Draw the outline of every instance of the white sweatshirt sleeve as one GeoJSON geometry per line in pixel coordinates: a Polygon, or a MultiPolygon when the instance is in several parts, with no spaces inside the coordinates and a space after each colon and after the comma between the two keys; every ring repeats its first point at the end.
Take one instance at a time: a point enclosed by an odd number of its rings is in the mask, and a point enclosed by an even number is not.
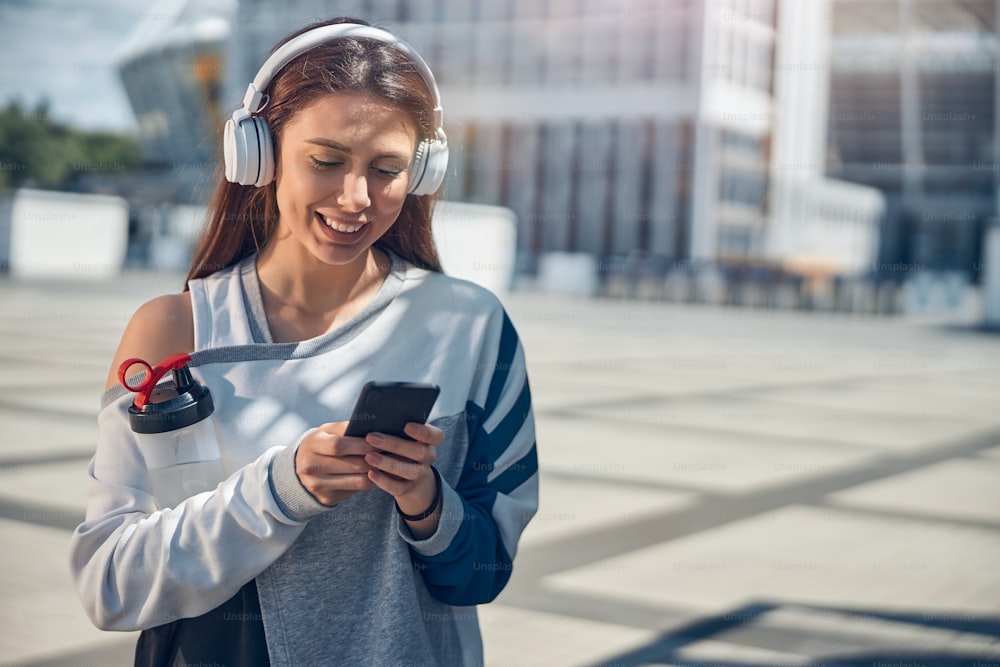
{"type": "Polygon", "coordinates": [[[222,482],[215,490],[193,496],[172,509],[158,510],[149,489],[144,463],[128,421],[129,394],[106,405],[99,414],[99,443],[88,469],[89,487],[86,520],[75,530],[70,543],[70,565],[77,592],[90,619],[100,629],[126,631],[146,629],[182,618],[200,615],[220,605],[285,552],[302,531],[306,521],[289,519],[275,495],[271,472],[277,458],[287,468],[289,447],[273,447],[222,482]]]}

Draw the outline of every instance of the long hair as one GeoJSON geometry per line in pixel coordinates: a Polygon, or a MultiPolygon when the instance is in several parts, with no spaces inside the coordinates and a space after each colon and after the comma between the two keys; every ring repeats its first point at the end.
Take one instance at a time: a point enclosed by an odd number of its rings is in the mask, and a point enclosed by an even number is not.
{"type": "MultiPolygon", "coordinates": [[[[408,57],[393,45],[370,39],[352,37],[338,39],[315,47],[292,60],[275,76],[267,90],[269,101],[259,115],[266,120],[276,144],[280,144],[284,127],[301,110],[323,95],[341,93],[363,93],[375,96],[402,110],[416,123],[419,140],[433,136],[433,100],[422,77],[408,57]]],[[[277,231],[278,215],[275,181],[263,187],[246,186],[226,181],[221,163],[218,175],[219,183],[209,206],[208,224],[196,245],[193,261],[186,280],[200,278],[232,265],[261,249],[277,231]]],[[[396,222],[375,244],[390,250],[419,267],[437,271],[442,271],[431,232],[431,216],[436,195],[418,196],[408,193],[396,222]]],[[[285,37],[274,49],[301,34],[321,26],[345,23],[368,24],[356,19],[339,18],[309,25],[285,37]]]]}

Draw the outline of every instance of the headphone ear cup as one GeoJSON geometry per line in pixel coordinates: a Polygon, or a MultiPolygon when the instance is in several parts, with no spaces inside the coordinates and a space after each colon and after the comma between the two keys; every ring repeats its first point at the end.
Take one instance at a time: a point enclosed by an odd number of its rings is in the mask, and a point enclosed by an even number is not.
{"type": "Polygon", "coordinates": [[[409,176],[410,178],[408,189],[408,194],[417,194],[426,171],[428,148],[428,141],[422,140],[417,146],[412,163],[409,176]]]}
{"type": "Polygon", "coordinates": [[[241,172],[245,172],[246,161],[244,132],[239,128],[239,124],[231,118],[225,123],[223,144],[224,152],[225,176],[228,181],[234,183],[242,183],[241,172]]]}
{"type": "Polygon", "coordinates": [[[232,119],[227,120],[224,131],[224,146],[225,176],[229,182],[260,187],[268,184],[273,178],[274,165],[272,140],[268,125],[264,119],[259,117],[248,117],[237,122],[232,119]]]}
{"type": "Polygon", "coordinates": [[[262,187],[268,184],[273,180],[275,163],[272,137],[266,120],[261,117],[252,117],[256,133],[258,173],[254,183],[257,187],[262,187]]]}
{"type": "Polygon", "coordinates": [[[421,141],[416,151],[411,169],[411,178],[408,193],[420,196],[434,194],[440,187],[443,182],[447,169],[449,149],[447,143],[438,139],[421,141]]]}

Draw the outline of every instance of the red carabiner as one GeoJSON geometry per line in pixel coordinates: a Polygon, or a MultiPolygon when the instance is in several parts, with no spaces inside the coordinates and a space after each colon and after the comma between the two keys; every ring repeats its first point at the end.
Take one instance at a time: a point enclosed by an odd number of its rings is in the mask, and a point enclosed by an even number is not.
{"type": "Polygon", "coordinates": [[[180,353],[168,357],[152,367],[144,360],[137,358],[126,359],[118,368],[118,378],[122,385],[130,391],[137,393],[134,403],[135,407],[142,409],[148,402],[152,392],[159,381],[166,372],[180,369],[188,364],[191,359],[190,354],[180,353]],[[128,383],[126,373],[131,367],[138,365],[145,370],[145,377],[141,383],[135,386],[128,383]]]}

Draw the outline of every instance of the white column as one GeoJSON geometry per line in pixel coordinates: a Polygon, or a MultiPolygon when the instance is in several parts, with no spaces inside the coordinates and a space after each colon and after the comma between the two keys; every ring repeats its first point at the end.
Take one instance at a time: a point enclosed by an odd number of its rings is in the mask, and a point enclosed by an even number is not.
{"type": "Polygon", "coordinates": [[[808,222],[803,198],[807,184],[824,178],[828,127],[830,72],[831,7],[828,0],[781,0],[778,16],[770,172],[769,218],[764,247],[765,254],[772,259],[784,258],[798,245],[803,225],[808,222]]]}
{"type": "Polygon", "coordinates": [[[446,130],[449,142],[449,159],[447,175],[441,195],[441,199],[458,200],[468,199],[469,194],[466,189],[468,163],[471,158],[471,153],[474,147],[469,145],[467,140],[472,126],[456,123],[452,121],[447,124],[446,130]]]}
{"type": "Polygon", "coordinates": [[[900,121],[903,170],[903,197],[913,202],[912,198],[922,194],[924,165],[920,94],[920,87],[916,59],[919,36],[913,26],[913,11],[912,0],[900,0],[900,30],[903,40],[903,52],[900,57],[901,89],[900,121]]]}
{"type": "Polygon", "coordinates": [[[991,329],[1000,330],[1000,227],[993,226],[985,230],[983,242],[983,256],[985,260],[981,279],[982,288],[983,314],[984,324],[991,329]]]}
{"type": "Polygon", "coordinates": [[[533,123],[515,124],[510,131],[509,166],[508,181],[509,185],[508,198],[505,204],[516,212],[518,228],[518,248],[524,251],[531,251],[535,232],[539,171],[543,167],[539,154],[539,136],[538,125],[533,123]]]}
{"type": "Polygon", "coordinates": [[[540,194],[541,200],[542,251],[563,251],[567,250],[570,221],[571,173],[567,167],[573,159],[573,127],[568,121],[557,124],[551,124],[546,127],[543,154],[543,190],[540,194]]]}
{"type": "Polygon", "coordinates": [[[703,119],[697,119],[695,130],[694,163],[694,177],[692,182],[690,227],[688,255],[691,260],[711,261],[716,259],[718,240],[717,210],[719,197],[720,169],[718,154],[719,135],[718,130],[710,125],[703,119]]]}
{"type": "Polygon", "coordinates": [[[679,223],[677,215],[676,193],[678,177],[678,163],[682,162],[684,157],[680,155],[679,129],[677,123],[661,121],[656,124],[653,157],[652,189],[650,205],[650,251],[654,254],[675,258],[680,250],[675,247],[676,227],[679,223]]]}
{"type": "Polygon", "coordinates": [[[642,156],[644,151],[642,125],[634,121],[622,121],[617,124],[615,159],[616,164],[614,192],[615,196],[612,239],[612,251],[617,254],[625,254],[639,247],[639,229],[642,206],[642,156]]]}
{"type": "MultiPolygon", "coordinates": [[[[994,213],[1000,213],[1000,169],[998,165],[1000,161],[1000,54],[995,51],[991,54],[994,77],[994,121],[993,154],[992,172],[994,179],[994,213]]],[[[994,26],[1000,26],[1000,2],[995,2],[994,26]]]]}
{"type": "Polygon", "coordinates": [[[478,126],[475,151],[472,157],[472,185],[471,200],[479,203],[494,204],[500,204],[500,193],[502,146],[502,135],[501,128],[495,124],[483,124],[478,126]]]}
{"type": "MultiPolygon", "coordinates": [[[[1000,169],[997,165],[1000,161],[1000,53],[993,51],[990,56],[993,67],[993,187],[993,213],[1000,213],[1000,169]]],[[[1000,26],[1000,2],[995,2],[993,6],[993,26],[1000,26]]]]}
{"type": "Polygon", "coordinates": [[[783,0],[779,17],[775,83],[775,113],[773,155],[781,162],[797,165],[795,175],[810,179],[820,178],[824,176],[829,105],[830,45],[831,33],[829,0],[811,0],[805,3],[795,0],[783,0]]]}
{"type": "Polygon", "coordinates": [[[686,254],[690,260],[715,260],[717,247],[717,225],[716,214],[719,196],[718,130],[710,125],[705,115],[706,87],[719,73],[714,70],[705,70],[708,63],[719,68],[728,64],[719,60],[720,39],[719,16],[724,7],[720,0],[704,0],[700,24],[692,22],[692,29],[697,31],[697,46],[691,49],[692,65],[690,70],[700,86],[698,110],[693,121],[694,131],[693,162],[691,183],[688,246],[686,254]]]}
{"type": "Polygon", "coordinates": [[[604,224],[608,209],[609,188],[614,179],[618,168],[613,151],[613,132],[610,122],[590,122],[583,126],[580,134],[577,158],[572,165],[577,174],[576,210],[578,215],[576,240],[577,250],[600,256],[607,254],[608,249],[604,247],[604,224]]]}

